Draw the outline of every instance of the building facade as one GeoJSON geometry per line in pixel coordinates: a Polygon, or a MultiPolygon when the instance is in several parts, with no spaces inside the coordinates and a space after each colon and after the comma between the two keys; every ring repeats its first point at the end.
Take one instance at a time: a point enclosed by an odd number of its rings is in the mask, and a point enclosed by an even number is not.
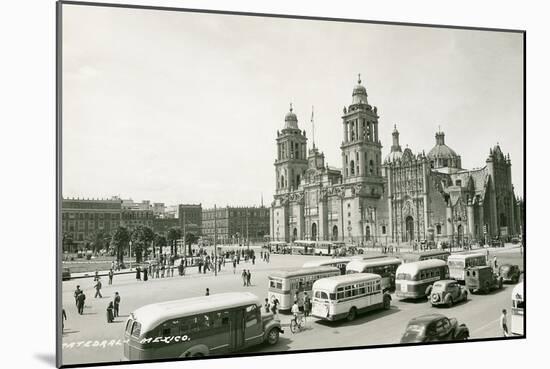
{"type": "Polygon", "coordinates": [[[484,167],[470,170],[462,168],[461,157],[445,143],[445,133],[437,131],[435,146],[427,153],[413,154],[409,148],[402,150],[399,141],[399,133],[394,126],[390,153],[382,161],[382,146],[378,133],[379,116],[377,107],[369,104],[367,92],[360,79],[353,90],[351,104],[343,109],[342,121],[341,168],[331,168],[326,165],[324,155],[314,144],[308,151],[306,133],[300,129],[292,107],[285,117],[284,128],[276,133],[277,157],[275,161],[275,196],[271,206],[270,235],[272,239],[289,242],[299,239],[316,240],[341,240],[358,244],[417,242],[426,240],[445,241],[462,244],[477,240],[497,237],[506,238],[521,233],[521,212],[511,181],[511,161],[509,155],[504,155],[498,145],[490,149],[484,167]]]}
{"type": "Polygon", "coordinates": [[[181,228],[183,234],[191,233],[199,237],[201,231],[202,221],[202,204],[179,204],[178,206],[177,215],[179,227],[181,228]]]}
{"type": "Polygon", "coordinates": [[[213,242],[216,235],[217,242],[223,244],[235,244],[258,243],[262,242],[265,236],[269,234],[269,209],[263,206],[257,207],[227,207],[212,209],[204,209],[202,215],[202,237],[213,242]]]}

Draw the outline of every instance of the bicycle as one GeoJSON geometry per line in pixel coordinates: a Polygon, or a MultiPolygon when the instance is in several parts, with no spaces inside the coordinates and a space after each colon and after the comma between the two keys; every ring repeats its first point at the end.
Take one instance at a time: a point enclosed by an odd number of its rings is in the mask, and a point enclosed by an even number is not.
{"type": "Polygon", "coordinates": [[[290,329],[292,333],[296,333],[305,329],[305,318],[303,314],[297,314],[290,322],[290,329]]]}

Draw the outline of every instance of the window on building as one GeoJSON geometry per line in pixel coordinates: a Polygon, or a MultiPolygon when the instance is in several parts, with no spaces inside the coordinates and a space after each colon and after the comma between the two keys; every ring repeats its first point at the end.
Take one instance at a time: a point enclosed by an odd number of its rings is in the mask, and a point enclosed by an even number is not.
{"type": "Polygon", "coordinates": [[[436,227],[436,232],[439,236],[441,233],[441,226],[439,223],[436,227]]]}
{"type": "Polygon", "coordinates": [[[386,227],[384,224],[382,227],[382,234],[385,235],[386,233],[386,227]]]}
{"type": "Polygon", "coordinates": [[[455,183],[456,186],[461,186],[461,180],[459,179],[457,179],[455,183]]]}

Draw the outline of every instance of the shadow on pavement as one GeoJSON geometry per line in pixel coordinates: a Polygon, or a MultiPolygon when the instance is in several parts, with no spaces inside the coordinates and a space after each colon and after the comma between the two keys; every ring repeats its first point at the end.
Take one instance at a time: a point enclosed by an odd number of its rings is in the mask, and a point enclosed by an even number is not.
{"type": "Polygon", "coordinates": [[[35,353],[34,356],[37,359],[43,362],[44,363],[51,365],[53,367],[55,367],[56,363],[56,359],[55,354],[49,353],[35,353]]]}
{"type": "Polygon", "coordinates": [[[333,322],[329,321],[320,320],[316,320],[315,323],[329,327],[336,328],[361,325],[377,319],[383,318],[394,314],[400,311],[399,307],[393,306],[388,310],[376,311],[372,312],[368,312],[358,315],[356,319],[350,322],[346,321],[345,319],[338,321],[333,322]]]}

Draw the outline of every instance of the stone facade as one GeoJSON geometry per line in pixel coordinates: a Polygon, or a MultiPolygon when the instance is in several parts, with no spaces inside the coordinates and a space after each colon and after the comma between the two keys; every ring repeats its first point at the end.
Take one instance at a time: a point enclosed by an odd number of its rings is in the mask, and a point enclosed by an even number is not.
{"type": "Polygon", "coordinates": [[[352,103],[342,110],[343,140],[341,146],[342,168],[334,168],[326,166],[324,155],[314,145],[308,151],[306,133],[298,128],[298,120],[292,109],[287,113],[283,130],[277,133],[277,157],[275,161],[276,189],[271,207],[270,234],[273,240],[290,242],[298,239],[317,240],[339,240],[358,244],[420,242],[425,240],[444,241],[462,244],[486,238],[506,238],[521,233],[522,212],[512,186],[510,157],[504,155],[498,145],[491,149],[483,168],[468,170],[462,168],[460,155],[446,145],[444,132],[437,131],[435,145],[426,156],[424,152],[415,154],[409,149],[402,150],[399,141],[399,131],[394,127],[390,152],[382,163],[382,146],[378,134],[378,108],[368,103],[366,90],[359,80],[352,93],[352,103]]]}

